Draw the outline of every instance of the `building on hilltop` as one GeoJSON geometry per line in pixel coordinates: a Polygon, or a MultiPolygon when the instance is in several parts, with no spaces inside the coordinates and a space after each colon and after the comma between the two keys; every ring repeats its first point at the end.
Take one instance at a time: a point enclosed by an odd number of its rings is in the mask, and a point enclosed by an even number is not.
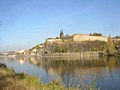
{"type": "Polygon", "coordinates": [[[22,50],[17,51],[16,53],[20,54],[24,53],[24,50],[20,49],[22,50]]]}
{"type": "Polygon", "coordinates": [[[60,38],[64,37],[63,29],[61,30],[60,31],[60,38]]]}
{"type": "Polygon", "coordinates": [[[107,37],[103,36],[91,36],[87,34],[74,34],[73,36],[73,40],[76,41],[103,41],[107,42],[108,41],[107,37]]]}
{"type": "Polygon", "coordinates": [[[60,29],[60,33],[59,37],[55,38],[47,38],[46,41],[47,42],[51,43],[56,42],[62,42],[62,39],[60,39],[64,37],[63,28],[61,31],[60,29]]]}
{"type": "Polygon", "coordinates": [[[62,39],[58,38],[47,38],[46,41],[47,42],[51,43],[54,42],[62,42],[62,39]]]}

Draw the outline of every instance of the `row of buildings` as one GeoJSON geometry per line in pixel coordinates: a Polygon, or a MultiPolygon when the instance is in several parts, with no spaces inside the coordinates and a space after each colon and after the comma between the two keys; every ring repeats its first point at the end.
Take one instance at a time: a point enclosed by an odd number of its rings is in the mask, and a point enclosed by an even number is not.
{"type": "Polygon", "coordinates": [[[34,56],[38,53],[39,49],[43,47],[43,44],[35,45],[38,46],[28,50],[22,50],[22,49],[18,51],[14,51],[4,52],[0,53],[0,56],[7,56],[14,57],[18,55],[30,55],[34,56]]]}
{"type": "Polygon", "coordinates": [[[24,50],[16,51],[16,55],[22,54],[25,55],[33,55],[33,56],[37,55],[38,51],[41,49],[43,49],[41,48],[45,45],[42,44],[38,44],[40,45],[37,45],[31,49],[28,50],[24,50]]]}

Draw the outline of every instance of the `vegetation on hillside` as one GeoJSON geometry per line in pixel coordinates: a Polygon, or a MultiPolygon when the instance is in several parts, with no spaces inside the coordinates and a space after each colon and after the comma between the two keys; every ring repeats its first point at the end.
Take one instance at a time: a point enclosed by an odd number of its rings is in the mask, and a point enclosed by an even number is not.
{"type": "Polygon", "coordinates": [[[111,55],[109,56],[114,55],[116,54],[116,50],[115,45],[111,39],[111,36],[109,36],[108,41],[106,45],[106,55],[111,55]]]}
{"type": "MultiPolygon", "coordinates": [[[[103,51],[107,54],[105,55],[117,55],[115,54],[119,55],[120,53],[120,41],[113,42],[113,41],[111,37],[108,38],[108,42],[100,41],[87,41],[79,42],[75,42],[72,40],[73,36],[69,36],[69,35],[65,37],[63,37],[61,38],[63,42],[59,43],[54,42],[52,43],[45,43],[44,49],[48,52],[53,53],[58,53],[73,52],[78,52],[93,51],[103,51]]],[[[96,36],[96,35],[98,36],[102,36],[102,34],[100,33],[94,33],[90,35],[92,35],[96,36]]]]}
{"type": "Polygon", "coordinates": [[[107,42],[97,41],[91,41],[77,42],[71,42],[67,41],[65,42],[58,44],[60,43],[54,43],[50,44],[52,43],[47,43],[44,48],[46,49],[46,51],[54,53],[58,53],[71,52],[75,52],[90,51],[103,51],[104,50],[104,46],[106,43],[107,42]]]}
{"type": "Polygon", "coordinates": [[[120,54],[120,41],[118,41],[114,43],[115,45],[116,50],[117,54],[120,54]]]}
{"type": "MultiPolygon", "coordinates": [[[[38,54],[42,54],[46,53],[44,54],[53,53],[58,53],[73,52],[78,52],[93,51],[103,51],[107,54],[105,55],[113,55],[117,53],[118,55],[120,52],[120,42],[118,41],[114,42],[110,39],[112,38],[108,38],[108,42],[100,41],[91,41],[75,42],[73,39],[73,35],[64,35],[63,30],[61,30],[60,35],[60,37],[56,37],[56,39],[61,39],[61,42],[44,42],[44,44],[41,44],[44,46],[41,48],[40,49],[39,45],[37,45],[28,51],[33,51],[31,50],[36,49],[38,50],[38,54]]],[[[104,36],[100,33],[96,33],[97,32],[93,33],[90,33],[90,36],[104,36]]],[[[120,36],[116,36],[115,38],[120,38],[120,36]]]]}

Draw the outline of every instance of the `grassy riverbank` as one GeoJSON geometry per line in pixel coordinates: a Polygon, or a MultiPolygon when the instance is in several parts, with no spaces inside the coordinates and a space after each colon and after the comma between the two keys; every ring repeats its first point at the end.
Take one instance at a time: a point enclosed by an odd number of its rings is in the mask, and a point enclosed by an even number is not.
{"type": "MultiPolygon", "coordinates": [[[[0,90],[67,90],[69,89],[64,87],[62,83],[62,82],[55,80],[57,81],[51,81],[51,82],[47,84],[43,84],[38,78],[34,76],[30,76],[24,73],[17,73],[12,69],[6,67],[6,65],[2,64],[0,64],[0,90]]],[[[95,88],[98,89],[93,85],[89,85],[88,87],[87,85],[87,89],[85,89],[86,87],[84,87],[84,85],[78,88],[70,88],[69,90],[78,90],[78,89],[82,90],[95,90],[95,88]]]]}

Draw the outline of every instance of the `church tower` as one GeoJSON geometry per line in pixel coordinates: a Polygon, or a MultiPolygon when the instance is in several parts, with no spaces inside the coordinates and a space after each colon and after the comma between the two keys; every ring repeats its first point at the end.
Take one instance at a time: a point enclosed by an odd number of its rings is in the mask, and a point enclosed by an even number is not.
{"type": "Polygon", "coordinates": [[[64,37],[63,29],[61,30],[60,31],[60,38],[64,37]]]}

